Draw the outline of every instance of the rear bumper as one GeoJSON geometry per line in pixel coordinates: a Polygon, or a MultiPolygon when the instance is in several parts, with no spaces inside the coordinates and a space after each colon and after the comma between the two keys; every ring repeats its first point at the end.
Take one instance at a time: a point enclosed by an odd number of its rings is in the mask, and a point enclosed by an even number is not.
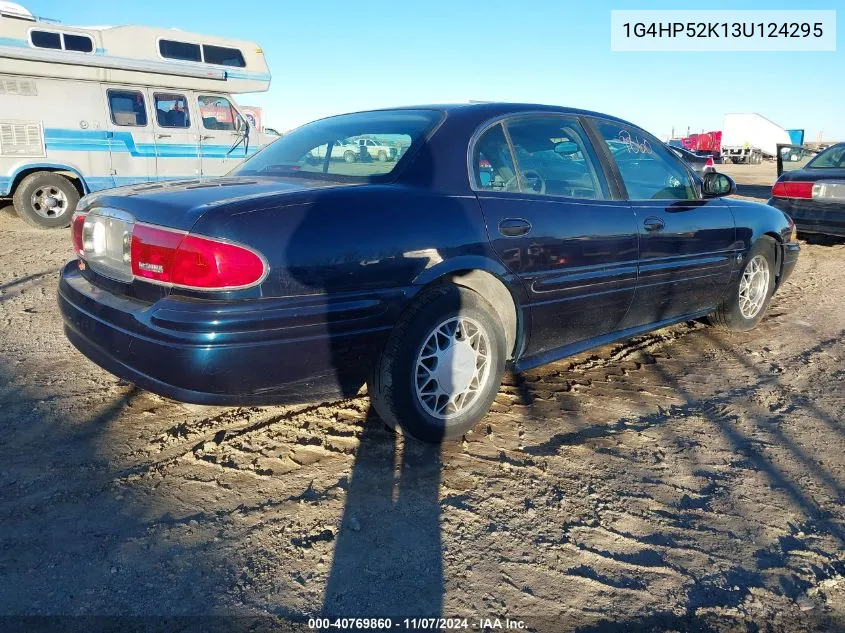
{"type": "Polygon", "coordinates": [[[58,295],[66,336],[77,349],[104,369],[157,394],[190,403],[221,405],[257,405],[299,402],[354,395],[364,383],[376,354],[381,350],[390,331],[394,314],[390,299],[404,302],[405,294],[397,290],[381,299],[354,297],[327,303],[324,297],[297,297],[284,300],[259,299],[234,302],[215,302],[168,298],[149,304],[111,294],[91,284],[80,273],[76,262],[70,262],[61,273],[58,295]]]}
{"type": "Polygon", "coordinates": [[[777,198],[771,198],[767,203],[786,213],[792,218],[800,232],[811,233],[817,233],[845,237],[845,205],[814,202],[810,200],[796,200],[777,198]]]}

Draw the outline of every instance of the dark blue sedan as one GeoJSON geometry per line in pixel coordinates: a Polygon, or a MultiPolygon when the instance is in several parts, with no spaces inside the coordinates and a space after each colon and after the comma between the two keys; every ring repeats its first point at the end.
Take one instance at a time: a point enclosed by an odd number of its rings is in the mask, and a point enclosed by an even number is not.
{"type": "Polygon", "coordinates": [[[700,179],[658,139],[626,121],[593,112],[536,105],[470,104],[381,110],[332,117],[305,125],[268,146],[226,177],[215,180],[143,184],[84,197],[72,225],[75,257],[62,272],[58,293],[67,336],[77,348],[102,367],[151,391],[187,402],[210,404],[267,404],[354,395],[366,382],[375,409],[387,424],[430,442],[460,436],[487,413],[507,367],[522,371],[590,348],[705,315],[716,324],[745,331],[759,323],[772,295],[794,269],[799,249],[790,217],[771,206],[722,197],[736,190],[729,177],[712,172],[700,179]],[[332,145],[347,138],[369,138],[396,150],[399,161],[347,162],[332,145]]]}

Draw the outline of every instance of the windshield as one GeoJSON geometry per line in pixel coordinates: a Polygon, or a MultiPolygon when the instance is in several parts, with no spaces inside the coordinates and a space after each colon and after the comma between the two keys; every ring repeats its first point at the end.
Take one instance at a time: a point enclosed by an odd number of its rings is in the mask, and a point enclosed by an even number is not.
{"type": "Polygon", "coordinates": [[[819,154],[805,166],[808,168],[829,169],[845,168],[845,144],[841,144],[830,147],[819,154]]]}
{"type": "Polygon", "coordinates": [[[412,148],[416,148],[442,118],[442,112],[431,110],[390,110],[341,115],[309,123],[282,137],[232,171],[232,175],[296,176],[339,179],[346,181],[374,182],[390,179],[401,160],[412,148]]]}

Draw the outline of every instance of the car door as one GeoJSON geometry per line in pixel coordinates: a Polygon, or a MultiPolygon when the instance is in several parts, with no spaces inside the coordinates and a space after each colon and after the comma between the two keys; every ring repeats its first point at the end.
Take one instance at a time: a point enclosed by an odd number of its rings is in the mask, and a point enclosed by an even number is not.
{"type": "Polygon", "coordinates": [[[174,91],[151,89],[150,94],[150,101],[153,105],[153,127],[155,135],[156,153],[156,171],[158,179],[172,179],[195,178],[200,176],[200,163],[198,129],[195,119],[195,113],[189,97],[190,91],[174,91]]]}
{"type": "Polygon", "coordinates": [[[544,114],[515,117],[494,124],[478,135],[470,154],[474,186],[484,215],[493,248],[509,270],[521,279],[528,293],[531,328],[524,354],[523,367],[550,360],[569,346],[616,331],[632,302],[636,288],[637,230],[630,205],[612,198],[605,174],[577,117],[544,114]]]}
{"type": "Polygon", "coordinates": [[[106,136],[109,144],[111,186],[118,186],[150,181],[156,178],[155,136],[148,106],[149,102],[145,91],[132,86],[104,85],[104,93],[108,115],[106,136]]]}
{"type": "Polygon", "coordinates": [[[700,183],[686,166],[658,140],[634,126],[616,121],[593,120],[597,134],[605,142],[602,147],[635,213],[639,238],[639,280],[635,299],[623,325],[629,327],[659,322],[711,310],[716,306],[730,279],[738,250],[733,214],[727,203],[720,198],[704,199],[700,191],[700,183]]]}
{"type": "Polygon", "coordinates": [[[248,147],[243,141],[243,134],[237,130],[247,129],[241,124],[239,128],[237,120],[243,118],[228,98],[221,95],[197,94],[197,105],[200,115],[198,123],[199,127],[201,174],[204,177],[220,176],[228,172],[244,160],[248,147]]]}

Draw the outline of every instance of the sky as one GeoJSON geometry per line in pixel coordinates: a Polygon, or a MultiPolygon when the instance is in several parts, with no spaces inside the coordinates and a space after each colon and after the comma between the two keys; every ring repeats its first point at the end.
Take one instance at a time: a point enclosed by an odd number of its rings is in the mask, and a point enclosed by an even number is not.
{"type": "Polygon", "coordinates": [[[835,9],[841,0],[731,0],[710,0],[692,7],[687,3],[651,0],[575,1],[358,0],[218,2],[207,0],[144,0],[140,2],[45,0],[17,0],[35,15],[57,19],[68,25],[141,24],[256,41],[263,49],[273,77],[269,92],[236,96],[238,103],[263,107],[265,125],[284,131],[314,119],[333,114],[387,106],[485,100],[542,103],[590,109],[627,119],[661,137],[720,129],[725,112],[758,112],[785,128],[804,128],[808,139],[845,140],[845,51],[841,28],[837,28],[837,52],[611,52],[610,47],[610,9],[835,9]]]}

